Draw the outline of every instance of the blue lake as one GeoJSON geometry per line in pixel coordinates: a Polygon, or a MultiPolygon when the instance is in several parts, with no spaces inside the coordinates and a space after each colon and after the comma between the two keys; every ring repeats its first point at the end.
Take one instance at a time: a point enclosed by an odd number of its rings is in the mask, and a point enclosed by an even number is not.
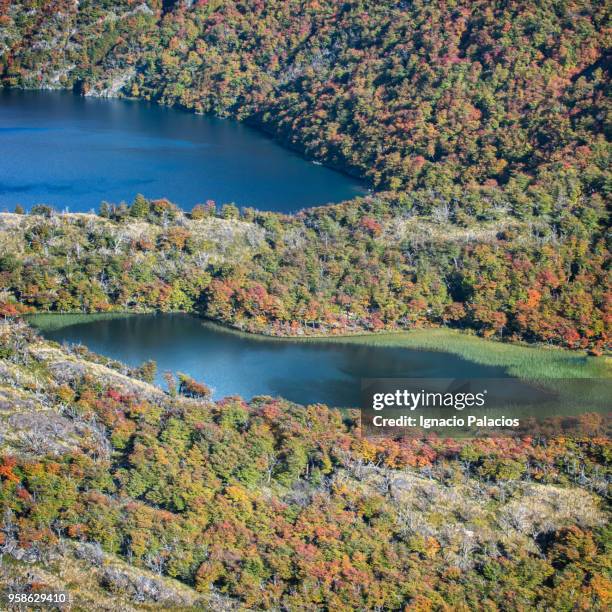
{"type": "Polygon", "coordinates": [[[51,204],[60,210],[68,209],[72,212],[96,210],[103,199],[110,202],[131,201],[138,192],[149,198],[166,197],[186,209],[212,198],[219,204],[231,202],[264,210],[292,212],[305,207],[342,201],[365,193],[367,189],[362,183],[348,176],[308,161],[254,129],[235,121],[200,115],[138,101],[85,98],[66,92],[0,90],[0,211],[12,211],[17,203],[27,208],[39,203],[51,204]]]}
{"type": "Polygon", "coordinates": [[[158,364],[157,383],[163,386],[164,371],[183,372],[213,387],[216,398],[237,394],[247,398],[257,395],[280,396],[299,403],[322,402],[332,406],[345,407],[358,405],[362,378],[388,377],[439,378],[494,378],[507,376],[504,368],[480,365],[463,359],[451,353],[333,341],[264,338],[235,332],[186,314],[145,314],[127,316],[47,315],[35,316],[29,319],[48,339],[70,344],[83,344],[93,351],[135,367],[151,358],[158,364]]]}

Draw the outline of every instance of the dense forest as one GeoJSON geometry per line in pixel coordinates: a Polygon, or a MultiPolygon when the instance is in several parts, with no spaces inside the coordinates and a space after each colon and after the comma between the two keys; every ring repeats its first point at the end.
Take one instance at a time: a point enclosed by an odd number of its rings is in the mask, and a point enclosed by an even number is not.
{"type": "Polygon", "coordinates": [[[100,609],[105,597],[114,596],[114,610],[120,601],[216,610],[252,609],[305,610],[609,610],[609,524],[603,501],[608,488],[610,443],[603,437],[545,439],[529,438],[470,441],[426,440],[374,441],[361,438],[357,413],[344,415],[321,405],[299,406],[280,399],[259,396],[248,403],[235,396],[212,403],[206,386],[184,377],[179,384],[170,378],[168,393],[141,380],[151,375],[145,367],[138,378],[126,375],[127,368],[78,348],[61,348],[37,338],[25,323],[0,322],[0,420],[7,425],[0,460],[0,505],[2,509],[0,582],[7,585],[67,588],[80,609],[100,609]],[[166,580],[164,576],[180,580],[187,588],[166,580]],[[93,606],[83,605],[97,592],[93,606]]]}
{"type": "Polygon", "coordinates": [[[65,589],[74,597],[76,609],[345,610],[465,611],[470,610],[607,610],[611,607],[609,500],[611,444],[597,421],[589,436],[528,436],[482,440],[406,439],[369,440],[361,436],[359,414],[267,397],[213,399],[205,383],[167,373],[165,390],[153,385],[155,363],[131,368],[79,348],[43,341],[19,316],[29,312],[189,311],[246,331],[278,335],[334,335],[448,325],[500,340],[548,343],[600,355],[609,351],[612,299],[610,284],[609,3],[591,0],[483,1],[325,0],[52,0],[0,1],[0,79],[5,87],[72,89],[81,95],[134,97],[238,119],[260,128],[303,155],[369,181],[371,196],[286,216],[208,200],[186,212],[167,200],[125,195],[129,202],[102,202],[97,214],[58,214],[50,202],[0,215],[0,584],[13,589],[65,589]]]}
{"type": "Polygon", "coordinates": [[[210,202],[186,214],[167,201],[149,201],[139,196],[130,207],[102,205],[100,215],[56,215],[48,207],[35,207],[30,215],[3,215],[0,219],[0,285],[0,307],[5,313],[35,311],[67,312],[140,311],[153,310],[194,312],[247,331],[278,335],[338,334],[444,325],[473,330],[486,337],[544,342],[600,354],[606,347],[610,325],[609,254],[602,237],[595,242],[577,232],[565,239],[556,238],[545,227],[501,219],[470,228],[460,228],[443,219],[433,220],[409,215],[396,217],[397,200],[376,196],[289,216],[239,209],[228,204],[219,210],[210,202]]]}

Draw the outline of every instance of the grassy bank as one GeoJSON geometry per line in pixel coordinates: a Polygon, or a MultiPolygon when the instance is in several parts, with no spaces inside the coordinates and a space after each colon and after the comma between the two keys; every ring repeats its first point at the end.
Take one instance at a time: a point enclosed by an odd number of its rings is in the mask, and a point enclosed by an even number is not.
{"type": "Polygon", "coordinates": [[[282,337],[248,333],[224,326],[208,320],[202,323],[225,333],[233,334],[263,341],[329,343],[436,351],[453,354],[463,359],[482,365],[505,368],[510,376],[532,380],[552,378],[612,378],[612,360],[608,357],[590,357],[584,352],[572,351],[552,346],[506,343],[482,338],[466,332],[445,328],[428,328],[397,332],[388,332],[339,336],[282,337]]]}
{"type": "Polygon", "coordinates": [[[593,357],[554,347],[507,344],[485,339],[455,330],[445,329],[420,329],[406,332],[336,339],[330,339],[329,342],[341,342],[360,345],[398,347],[414,349],[438,351],[455,354],[463,359],[483,365],[503,367],[509,376],[532,382],[537,386],[557,394],[559,402],[558,408],[584,406],[584,402],[590,402],[601,407],[607,404],[610,396],[610,380],[612,376],[612,364],[609,357],[593,357]],[[581,384],[573,379],[591,379],[581,384]]]}
{"type": "Polygon", "coordinates": [[[506,344],[498,341],[488,340],[456,330],[446,329],[419,329],[405,332],[378,334],[330,339],[324,341],[373,346],[401,347],[415,349],[440,351],[454,354],[464,359],[484,365],[504,367],[511,376],[533,380],[551,378],[612,378],[612,365],[608,357],[592,357],[579,353],[553,347],[506,344]]]}
{"type": "Polygon", "coordinates": [[[109,320],[122,318],[133,316],[137,313],[117,312],[107,312],[105,313],[95,313],[91,314],[81,313],[45,313],[28,315],[24,317],[26,321],[36,328],[44,332],[58,331],[64,328],[82,323],[89,323],[102,320],[109,320]]]}

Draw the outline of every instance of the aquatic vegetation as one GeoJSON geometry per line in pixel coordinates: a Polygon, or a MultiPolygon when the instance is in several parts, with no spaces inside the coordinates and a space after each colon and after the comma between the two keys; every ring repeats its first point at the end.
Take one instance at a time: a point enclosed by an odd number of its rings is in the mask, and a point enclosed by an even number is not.
{"type": "Polygon", "coordinates": [[[423,329],[389,334],[384,333],[344,338],[329,338],[328,342],[336,342],[383,346],[393,346],[443,351],[452,353],[479,364],[505,367],[510,375],[520,378],[536,380],[542,379],[583,378],[611,377],[612,373],[610,361],[604,358],[590,357],[557,349],[553,347],[512,344],[485,340],[456,330],[442,329],[423,329]]]}

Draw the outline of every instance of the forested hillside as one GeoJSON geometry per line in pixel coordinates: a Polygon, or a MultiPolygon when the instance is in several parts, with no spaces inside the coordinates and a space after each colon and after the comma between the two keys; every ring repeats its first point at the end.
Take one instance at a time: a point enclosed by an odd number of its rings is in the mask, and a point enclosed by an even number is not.
{"type": "Polygon", "coordinates": [[[0,309],[7,314],[31,311],[72,312],[179,310],[198,313],[241,329],[275,335],[336,334],[444,325],[473,330],[486,337],[545,342],[599,353],[606,348],[609,328],[608,255],[604,241],[577,234],[564,240],[556,239],[545,226],[527,228],[525,224],[497,219],[472,229],[457,227],[447,221],[395,216],[393,200],[376,197],[318,209],[292,217],[246,210],[241,217],[232,205],[217,211],[210,203],[185,214],[167,201],[152,201],[139,196],[131,206],[102,207],[101,215],[58,215],[41,206],[28,215],[0,215],[0,309]]]}
{"type": "Polygon", "coordinates": [[[409,440],[368,441],[360,436],[357,414],[343,415],[322,405],[302,406],[263,396],[248,403],[237,397],[210,402],[207,387],[186,378],[167,392],[126,374],[127,368],[78,348],[68,349],[42,341],[24,323],[0,323],[0,420],[4,433],[0,455],[0,551],[2,555],[1,584],[69,589],[80,609],[116,609],[120,602],[200,609],[333,610],[443,610],[608,609],[610,604],[608,515],[603,502],[608,485],[610,445],[606,438],[544,440],[532,438],[475,441],[409,440]],[[193,588],[186,589],[161,577],[172,576],[193,588]]]}
{"type": "MultiPolygon", "coordinates": [[[[5,297],[44,310],[128,308],[192,309],[242,328],[273,333],[321,333],[444,324],[474,329],[483,334],[601,350],[608,343],[610,320],[608,215],[610,148],[608,140],[608,15],[605,2],[309,2],[267,0],[258,2],[75,2],[73,1],[1,3],[2,81],[9,87],[73,87],[84,94],[133,96],[239,118],[257,125],[310,156],[368,179],[380,192],[375,197],[292,217],[246,213],[243,218],[261,238],[250,261],[236,251],[220,266],[211,261],[197,227],[180,228],[161,244],[126,240],[111,248],[86,234],[79,237],[93,274],[83,272],[79,255],[63,265],[58,229],[15,248],[29,258],[22,262],[3,258],[2,269],[9,292],[5,297]],[[138,279],[117,260],[138,250],[140,259],[175,260],[138,279]],[[187,290],[177,291],[175,281],[188,267],[187,290]],[[55,289],[65,276],[71,277],[60,298],[55,289]],[[33,270],[50,256],[51,267],[43,273],[33,270]]],[[[239,212],[227,206],[223,215],[233,220],[239,212]]]]}
{"type": "Polygon", "coordinates": [[[26,312],[190,311],[247,331],[278,335],[328,335],[448,325],[503,340],[549,343],[598,355],[609,350],[612,298],[610,291],[609,204],[610,189],[609,2],[591,1],[218,0],[0,0],[0,78],[4,87],[74,89],[79,95],[136,97],[249,122],[309,157],[369,181],[373,194],[340,204],[284,215],[207,201],[186,212],[164,199],[101,203],[98,214],[58,214],[50,202],[0,215],[0,584],[10,589],[64,589],[71,593],[76,609],[335,610],[463,611],[468,610],[607,610],[611,609],[609,499],[611,447],[604,420],[584,418],[590,436],[496,438],[483,440],[363,439],[358,414],[267,397],[213,399],[205,383],[167,373],[165,390],[153,385],[155,363],[130,368],[80,347],[60,346],[41,339],[19,316],[26,312]]]}
{"type": "Polygon", "coordinates": [[[438,190],[461,208],[469,207],[454,186],[503,185],[516,208],[528,208],[536,200],[540,213],[549,213],[569,191],[580,188],[585,199],[602,192],[608,152],[605,136],[609,7],[598,1],[541,0],[537,2],[420,2],[354,0],[345,2],[288,0],[172,2],[88,2],[27,0],[19,3],[3,2],[3,80],[8,85],[76,87],[86,93],[120,93],[254,121],[308,154],[369,178],[374,185],[392,188],[423,187],[438,190]]]}

